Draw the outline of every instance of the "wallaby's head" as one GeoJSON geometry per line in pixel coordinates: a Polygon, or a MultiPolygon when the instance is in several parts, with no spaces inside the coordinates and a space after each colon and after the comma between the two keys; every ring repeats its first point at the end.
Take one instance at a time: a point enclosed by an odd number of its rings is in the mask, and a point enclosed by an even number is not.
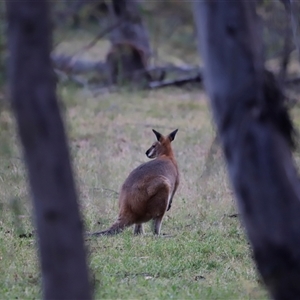
{"type": "Polygon", "coordinates": [[[175,138],[178,129],[177,129],[172,132],[167,136],[164,136],[160,133],[153,129],[152,129],[157,139],[157,141],[153,143],[151,147],[146,151],[146,154],[148,158],[154,158],[158,157],[162,155],[168,155],[172,154],[171,143],[175,138]]]}

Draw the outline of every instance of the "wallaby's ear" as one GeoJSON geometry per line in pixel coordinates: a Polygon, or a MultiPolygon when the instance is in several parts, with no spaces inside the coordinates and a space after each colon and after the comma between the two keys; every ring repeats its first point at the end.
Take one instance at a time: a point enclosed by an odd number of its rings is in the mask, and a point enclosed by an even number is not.
{"type": "Polygon", "coordinates": [[[175,130],[168,135],[168,137],[171,142],[175,139],[176,134],[178,130],[177,128],[176,130],[175,130]]]}
{"type": "Polygon", "coordinates": [[[152,129],[152,130],[156,136],[157,140],[159,141],[161,138],[162,136],[163,135],[156,131],[157,130],[152,129]]]}

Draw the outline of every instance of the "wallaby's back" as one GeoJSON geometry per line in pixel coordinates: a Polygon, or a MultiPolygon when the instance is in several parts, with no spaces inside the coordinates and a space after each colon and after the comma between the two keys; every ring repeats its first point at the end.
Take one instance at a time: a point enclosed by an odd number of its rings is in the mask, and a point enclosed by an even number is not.
{"type": "Polygon", "coordinates": [[[154,220],[154,233],[159,235],[162,219],[166,211],[170,209],[173,197],[177,189],[179,182],[179,176],[177,164],[170,144],[174,140],[177,130],[174,131],[165,137],[153,129],[158,140],[147,150],[146,155],[150,158],[156,158],[153,160],[145,163],[139,166],[131,172],[123,184],[121,188],[119,199],[119,215],[117,221],[107,230],[95,233],[93,235],[106,235],[119,233],[126,227],[135,224],[134,234],[139,234],[143,233],[142,223],[154,220]]]}

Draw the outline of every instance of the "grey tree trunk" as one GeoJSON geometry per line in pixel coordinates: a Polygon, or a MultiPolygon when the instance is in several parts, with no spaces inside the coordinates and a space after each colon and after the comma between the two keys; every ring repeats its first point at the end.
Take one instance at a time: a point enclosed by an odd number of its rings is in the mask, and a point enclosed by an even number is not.
{"type": "Polygon", "coordinates": [[[290,18],[291,28],[292,28],[293,36],[294,43],[298,52],[298,56],[300,60],[300,20],[299,16],[300,10],[300,5],[299,1],[291,0],[281,0],[281,1],[284,5],[287,12],[290,18]]]}
{"type": "Polygon", "coordinates": [[[15,114],[27,169],[33,200],[37,230],[37,238],[41,263],[44,299],[87,299],[91,298],[82,232],[83,226],[80,218],[66,137],[55,93],[56,83],[50,60],[51,40],[51,27],[46,0],[34,1],[30,0],[16,1],[6,0],[8,23],[8,38],[10,57],[9,71],[10,75],[10,90],[13,108],[15,114]]]}
{"type": "Polygon", "coordinates": [[[106,60],[110,70],[111,83],[133,83],[139,85],[146,85],[151,79],[146,71],[142,73],[138,71],[144,71],[147,69],[151,52],[148,33],[142,19],[139,4],[137,0],[113,0],[110,9],[110,16],[114,23],[120,22],[120,26],[111,31],[109,38],[111,42],[111,47],[107,55],[106,60]]]}
{"type": "Polygon", "coordinates": [[[255,10],[255,2],[246,0],[236,1],[205,1],[195,1],[193,7],[201,53],[205,64],[204,77],[219,135],[226,159],[229,173],[247,234],[252,246],[257,267],[271,295],[276,299],[300,299],[300,186],[291,151],[293,129],[285,107],[282,95],[273,76],[264,71],[259,23],[255,10]]]}

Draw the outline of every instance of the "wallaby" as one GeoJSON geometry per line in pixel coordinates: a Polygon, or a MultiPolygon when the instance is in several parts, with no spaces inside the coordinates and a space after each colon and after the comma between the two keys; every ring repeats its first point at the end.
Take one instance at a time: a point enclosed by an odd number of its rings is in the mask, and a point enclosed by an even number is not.
{"type": "Polygon", "coordinates": [[[149,158],[154,159],[139,166],[131,172],[123,184],[121,188],[119,199],[119,214],[115,223],[108,229],[104,231],[92,233],[93,236],[104,235],[112,235],[120,233],[125,228],[134,224],[134,234],[143,234],[143,223],[153,220],[153,228],[154,234],[159,235],[162,221],[165,212],[171,208],[173,197],[179,184],[179,175],[177,163],[172,150],[171,143],[174,139],[178,129],[171,132],[168,136],[164,136],[158,132],[152,129],[158,140],[145,152],[149,158]]]}

